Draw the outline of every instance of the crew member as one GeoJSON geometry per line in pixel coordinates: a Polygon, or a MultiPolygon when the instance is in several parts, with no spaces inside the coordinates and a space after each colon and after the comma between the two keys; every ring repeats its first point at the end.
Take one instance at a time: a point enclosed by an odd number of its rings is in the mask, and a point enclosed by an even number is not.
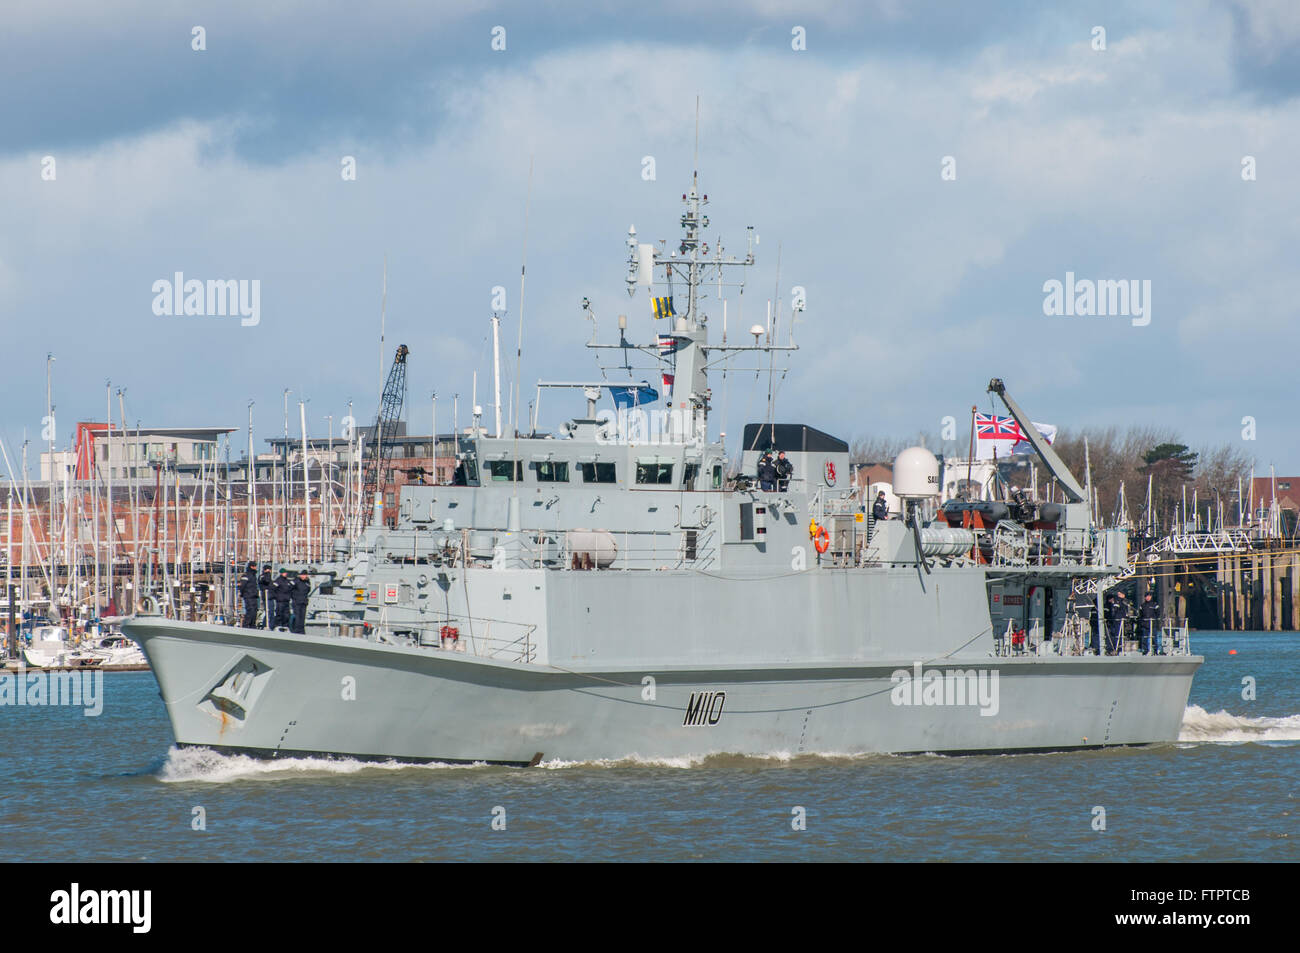
{"type": "Polygon", "coordinates": [[[1105,602],[1105,621],[1106,625],[1105,654],[1112,655],[1118,654],[1123,615],[1118,595],[1113,592],[1107,595],[1105,602]]]}
{"type": "Polygon", "coordinates": [[[1160,607],[1154,600],[1152,595],[1149,591],[1144,597],[1138,613],[1140,630],[1139,635],[1139,643],[1140,651],[1144,654],[1162,654],[1162,635],[1160,631],[1160,607]]]}
{"type": "Polygon", "coordinates": [[[793,471],[793,466],[787,458],[785,451],[780,451],[775,465],[775,470],[778,492],[784,493],[788,491],[789,484],[793,471]]]}
{"type": "Polygon", "coordinates": [[[880,490],[878,493],[872,509],[873,520],[880,521],[888,519],[888,505],[884,491],[880,490]]]}
{"type": "Polygon", "coordinates": [[[764,452],[757,465],[757,476],[761,490],[769,492],[775,490],[776,486],[777,472],[771,456],[770,452],[764,452]]]}
{"type": "Polygon", "coordinates": [[[1122,649],[1124,629],[1124,624],[1129,614],[1130,605],[1127,600],[1126,594],[1121,590],[1114,594],[1110,607],[1110,623],[1107,641],[1107,655],[1118,655],[1122,649]]]}
{"type": "Polygon", "coordinates": [[[244,614],[242,625],[246,628],[255,628],[256,624],[259,594],[255,562],[248,562],[245,570],[238,579],[238,592],[244,604],[244,614]]]}
{"type": "Polygon", "coordinates": [[[291,622],[290,607],[294,582],[290,577],[287,567],[281,567],[278,576],[273,582],[270,588],[270,595],[275,604],[274,629],[288,628],[291,622]]]}
{"type": "Polygon", "coordinates": [[[311,589],[310,576],[306,568],[302,568],[299,572],[297,581],[293,583],[291,590],[292,620],[290,631],[297,634],[305,634],[305,625],[306,611],[311,589]]]}
{"type": "Polygon", "coordinates": [[[263,565],[261,574],[258,580],[264,615],[264,621],[267,628],[273,628],[274,615],[269,592],[273,582],[272,565],[268,563],[263,565]]]}

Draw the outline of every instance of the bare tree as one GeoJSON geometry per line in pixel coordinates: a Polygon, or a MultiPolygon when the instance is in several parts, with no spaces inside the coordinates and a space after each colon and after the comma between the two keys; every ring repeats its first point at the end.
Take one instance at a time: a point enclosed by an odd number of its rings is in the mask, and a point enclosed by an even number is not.
{"type": "Polygon", "coordinates": [[[850,444],[850,462],[855,465],[878,463],[891,464],[901,451],[911,446],[928,446],[927,441],[933,439],[923,431],[919,431],[912,439],[876,435],[856,437],[850,444]]]}

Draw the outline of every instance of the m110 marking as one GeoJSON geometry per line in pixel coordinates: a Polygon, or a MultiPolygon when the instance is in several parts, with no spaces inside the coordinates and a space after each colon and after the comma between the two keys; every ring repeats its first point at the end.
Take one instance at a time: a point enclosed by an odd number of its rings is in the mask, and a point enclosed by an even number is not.
{"type": "Polygon", "coordinates": [[[721,692],[704,692],[691,694],[682,726],[689,726],[716,725],[720,719],[727,693],[721,692]]]}

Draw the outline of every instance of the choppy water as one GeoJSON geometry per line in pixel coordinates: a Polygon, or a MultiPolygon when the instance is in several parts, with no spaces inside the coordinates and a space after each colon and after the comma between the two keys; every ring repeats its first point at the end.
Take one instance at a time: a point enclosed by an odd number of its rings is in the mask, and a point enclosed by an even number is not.
{"type": "Polygon", "coordinates": [[[1017,756],[784,756],[551,764],[535,770],[478,766],[401,766],[305,759],[272,762],[171,749],[169,727],[150,673],[107,674],[103,714],[92,718],[70,708],[0,707],[0,860],[94,861],[401,860],[975,860],[1300,861],[1300,637],[1293,633],[1201,633],[1193,646],[1207,661],[1196,676],[1179,743],[1145,748],[1017,756]],[[1240,697],[1245,676],[1256,679],[1257,700],[1240,697]],[[1106,831],[1093,831],[1095,806],[1105,808],[1106,831]],[[796,807],[806,813],[806,830],[791,829],[796,807]],[[192,829],[195,808],[202,808],[207,830],[192,829]],[[493,830],[494,809],[504,809],[505,830],[493,830]]]}

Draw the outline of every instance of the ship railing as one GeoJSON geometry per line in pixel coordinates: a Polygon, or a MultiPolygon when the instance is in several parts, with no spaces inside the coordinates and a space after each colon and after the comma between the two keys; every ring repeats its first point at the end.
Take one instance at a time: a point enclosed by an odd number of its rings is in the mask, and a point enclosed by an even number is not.
{"type": "Polygon", "coordinates": [[[1029,543],[1026,531],[1020,524],[1007,521],[999,521],[995,527],[993,534],[992,561],[995,566],[1006,566],[1023,567],[1028,565],[1029,557],[1029,543]]]}
{"type": "Polygon", "coordinates": [[[536,648],[532,637],[537,625],[528,625],[520,636],[512,640],[507,637],[494,637],[490,635],[492,622],[487,622],[488,633],[481,637],[472,637],[472,641],[477,643],[477,653],[480,657],[501,659],[529,663],[535,661],[536,648]]]}
{"type": "Polygon", "coordinates": [[[443,617],[436,626],[421,629],[417,641],[420,647],[433,650],[463,652],[479,657],[530,663],[536,660],[537,647],[534,636],[538,625],[513,621],[451,614],[443,617]]]}
{"type": "Polygon", "coordinates": [[[1095,642],[1089,620],[1073,613],[1050,638],[1045,638],[1038,619],[1026,629],[1015,625],[1014,621],[1009,620],[1006,629],[994,637],[995,656],[1003,657],[1041,656],[1048,655],[1074,657],[1095,655],[1094,643],[1109,657],[1162,656],[1184,657],[1192,654],[1189,626],[1185,620],[1165,620],[1149,639],[1142,639],[1141,620],[1125,620],[1120,635],[1118,646],[1112,646],[1104,626],[1097,634],[1095,642]]]}
{"type": "Polygon", "coordinates": [[[819,487],[817,493],[814,505],[815,514],[821,519],[828,517],[839,517],[851,516],[865,512],[860,494],[854,491],[832,490],[828,491],[826,487],[819,487]]]}
{"type": "Polygon", "coordinates": [[[1044,531],[1039,529],[1027,529],[1015,521],[1002,520],[991,530],[973,529],[977,548],[991,564],[1001,567],[1027,568],[1093,565],[1088,536],[1085,530],[1044,531]]]}

